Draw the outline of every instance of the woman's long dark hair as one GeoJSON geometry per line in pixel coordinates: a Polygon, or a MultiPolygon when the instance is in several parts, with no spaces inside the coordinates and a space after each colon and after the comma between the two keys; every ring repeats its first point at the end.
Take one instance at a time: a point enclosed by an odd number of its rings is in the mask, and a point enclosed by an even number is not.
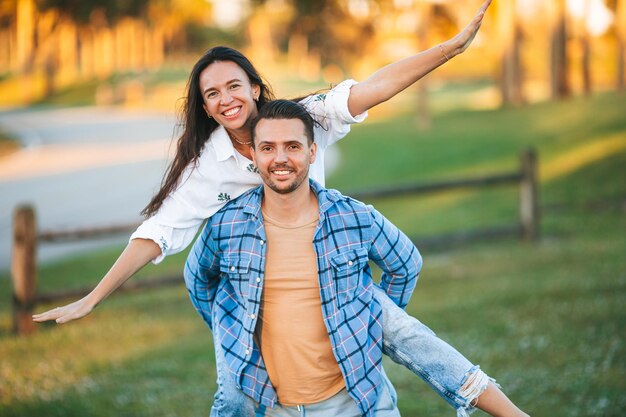
{"type": "Polygon", "coordinates": [[[234,49],[222,46],[218,46],[208,50],[197,62],[192,69],[186,88],[187,92],[179,118],[182,125],[183,131],[177,142],[176,154],[166,171],[159,190],[141,213],[148,217],[154,215],[159,209],[168,195],[175,190],[179,183],[182,173],[189,164],[196,162],[204,145],[212,133],[220,125],[213,119],[208,117],[203,107],[203,100],[200,88],[199,78],[202,71],[211,64],[215,62],[231,61],[238,65],[247,75],[251,84],[260,86],[260,93],[257,103],[259,109],[274,98],[272,91],[269,85],[265,83],[250,61],[242,54],[234,49]]]}

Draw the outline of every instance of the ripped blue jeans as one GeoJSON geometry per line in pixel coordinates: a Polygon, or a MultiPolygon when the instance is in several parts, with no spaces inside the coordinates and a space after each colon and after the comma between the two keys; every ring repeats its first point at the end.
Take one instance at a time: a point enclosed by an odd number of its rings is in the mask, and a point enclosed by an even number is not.
{"type": "MultiPolygon", "coordinates": [[[[382,307],[383,315],[383,352],[395,362],[406,367],[417,375],[453,407],[457,410],[457,417],[467,417],[475,408],[471,405],[485,389],[491,379],[450,345],[438,338],[434,332],[395,304],[380,287],[375,285],[374,295],[382,307]]],[[[209,417],[238,417],[258,415],[254,401],[237,388],[235,378],[228,368],[218,339],[214,333],[217,376],[217,389],[209,417]]]]}

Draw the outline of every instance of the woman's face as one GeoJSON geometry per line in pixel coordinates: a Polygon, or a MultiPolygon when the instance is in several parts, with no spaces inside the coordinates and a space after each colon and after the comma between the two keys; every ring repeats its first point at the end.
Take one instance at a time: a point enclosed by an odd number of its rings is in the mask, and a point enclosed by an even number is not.
{"type": "Polygon", "coordinates": [[[260,86],[251,84],[247,75],[237,64],[231,61],[217,61],[206,67],[200,74],[199,80],[200,90],[203,100],[203,107],[209,117],[214,118],[216,122],[230,130],[237,130],[247,128],[249,121],[257,115],[257,108],[255,100],[260,94],[260,86]]]}

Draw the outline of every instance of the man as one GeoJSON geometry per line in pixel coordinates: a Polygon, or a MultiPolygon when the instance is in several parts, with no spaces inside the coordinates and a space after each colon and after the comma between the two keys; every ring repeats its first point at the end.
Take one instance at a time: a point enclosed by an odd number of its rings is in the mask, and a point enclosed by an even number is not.
{"type": "Polygon", "coordinates": [[[308,416],[398,416],[393,389],[382,369],[382,336],[381,307],[372,295],[373,285],[368,259],[382,269],[381,286],[395,303],[405,307],[416,284],[422,261],[418,251],[408,238],[373,208],[329,190],[308,179],[309,164],[314,162],[316,149],[312,132],[313,121],[304,108],[294,102],[280,100],[265,105],[253,127],[253,160],[265,184],[229,203],[211,218],[189,257],[185,270],[185,279],[193,304],[217,335],[227,366],[241,390],[258,404],[257,413],[280,416],[304,409],[308,416]]]}
{"type": "Polygon", "coordinates": [[[264,184],[228,203],[210,219],[189,256],[185,269],[185,280],[193,304],[214,333],[218,387],[210,416],[374,416],[378,417],[399,416],[393,388],[382,370],[382,309],[385,313],[385,353],[419,375],[427,382],[444,381],[453,391],[435,387],[451,402],[461,402],[456,415],[465,416],[475,406],[494,416],[528,417],[514,405],[489,377],[418,321],[391,304],[405,307],[415,286],[422,262],[420,254],[409,239],[374,209],[308,179],[308,170],[316,155],[316,146],[313,142],[313,119],[301,105],[291,101],[279,100],[265,105],[252,125],[252,156],[264,184]],[[382,271],[380,288],[373,284],[368,259],[377,264],[382,271]],[[385,292],[389,296],[373,297],[374,292],[385,292]]]}

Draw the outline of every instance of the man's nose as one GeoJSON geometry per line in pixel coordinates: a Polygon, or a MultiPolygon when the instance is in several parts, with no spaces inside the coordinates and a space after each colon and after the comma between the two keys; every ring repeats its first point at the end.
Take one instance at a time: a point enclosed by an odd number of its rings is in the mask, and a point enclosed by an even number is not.
{"type": "Polygon", "coordinates": [[[287,155],[286,151],[280,148],[276,150],[275,162],[286,162],[288,158],[287,159],[287,155]]]}

